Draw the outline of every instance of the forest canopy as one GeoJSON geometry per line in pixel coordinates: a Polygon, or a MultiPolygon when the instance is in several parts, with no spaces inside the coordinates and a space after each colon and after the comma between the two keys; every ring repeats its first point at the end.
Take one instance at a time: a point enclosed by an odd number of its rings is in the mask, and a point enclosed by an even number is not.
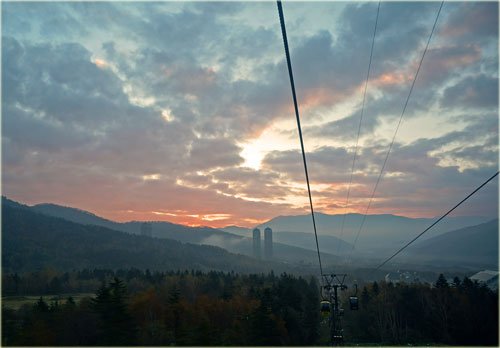
{"type": "MultiPolygon", "coordinates": [[[[100,269],[61,273],[50,271],[3,275],[3,296],[18,297],[40,294],[36,302],[15,308],[7,306],[5,300],[2,306],[2,345],[50,345],[54,346],[83,345],[93,346],[112,345],[259,346],[282,345],[329,345],[328,319],[322,319],[319,310],[320,296],[318,280],[314,277],[298,277],[284,273],[278,276],[273,273],[243,275],[234,273],[190,271],[153,272],[134,269],[113,271],[100,269]],[[76,294],[89,291],[94,294],[75,301],[76,294]]],[[[498,292],[465,278],[456,278],[450,283],[441,275],[433,285],[377,282],[363,284],[359,292],[360,307],[358,311],[345,310],[343,321],[346,344],[407,344],[498,345],[498,292]]],[[[342,292],[342,303],[346,304],[351,290],[342,292]]]]}

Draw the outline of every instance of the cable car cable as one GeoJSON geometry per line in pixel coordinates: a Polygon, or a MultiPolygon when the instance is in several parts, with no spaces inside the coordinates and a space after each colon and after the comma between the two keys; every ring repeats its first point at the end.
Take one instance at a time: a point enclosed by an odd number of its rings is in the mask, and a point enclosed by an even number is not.
{"type": "Polygon", "coordinates": [[[290,81],[293,100],[296,118],[300,141],[301,148],[304,167],[309,199],[311,213],[316,244],[319,263],[320,271],[321,275],[323,275],[323,272],[319,247],[315,218],[312,199],[305,152],[300,120],[299,112],[293,76],[291,61],[289,51],[284,16],[281,1],[277,0],[277,4],[281,28],[286,58],[290,81]]]}
{"type": "Polygon", "coordinates": [[[495,174],[478,187],[471,193],[442,216],[422,232],[401,248],[377,267],[376,270],[380,269],[380,268],[410,245],[420,237],[443,219],[450,213],[478,191],[483,187],[489,182],[495,178],[499,173],[499,171],[498,170],[495,174]]]}
{"type": "Polygon", "coordinates": [[[362,104],[361,113],[359,122],[357,135],[354,154],[352,164],[349,183],[348,185],[346,202],[344,208],[344,214],[342,220],[341,226],[341,230],[337,244],[337,248],[336,253],[339,253],[340,246],[340,242],[343,235],[344,228],[350,194],[350,189],[352,184],[353,174],[356,159],[361,128],[364,112],[366,96],[367,89],[371,68],[374,46],[378,23],[380,8],[381,1],[379,0],[377,10],[370,53],[368,67],[364,89],[362,104]]]}
{"type": "Polygon", "coordinates": [[[362,221],[357,233],[349,257],[349,261],[351,258],[351,256],[359,237],[361,231],[365,223],[367,214],[369,210],[377,189],[384,172],[387,161],[395,141],[396,136],[400,127],[402,120],[406,110],[420,70],[425,56],[429,46],[431,39],[436,27],[444,2],[444,0],[442,0],[439,8],[431,31],[429,36],[424,50],[407,97],[400,117],[387,153],[373,191],[366,209],[362,219],[362,221]]]}

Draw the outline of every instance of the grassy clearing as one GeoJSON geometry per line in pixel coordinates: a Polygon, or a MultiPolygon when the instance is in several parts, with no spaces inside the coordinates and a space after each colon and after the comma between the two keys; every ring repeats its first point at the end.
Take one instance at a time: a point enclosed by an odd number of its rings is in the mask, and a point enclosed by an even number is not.
{"type": "Polygon", "coordinates": [[[93,297],[96,295],[93,293],[77,293],[75,294],[70,294],[48,295],[44,294],[33,296],[10,296],[2,297],[1,305],[11,309],[17,310],[25,304],[32,305],[41,297],[49,304],[54,301],[59,301],[60,304],[64,303],[68,297],[72,297],[77,304],[82,298],[88,297],[93,297]]]}

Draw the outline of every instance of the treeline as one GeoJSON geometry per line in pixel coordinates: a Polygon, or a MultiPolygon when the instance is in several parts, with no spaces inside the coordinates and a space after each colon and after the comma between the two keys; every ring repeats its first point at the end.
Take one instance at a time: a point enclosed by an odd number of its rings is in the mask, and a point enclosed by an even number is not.
{"type": "Polygon", "coordinates": [[[108,269],[88,269],[76,270],[69,272],[59,272],[51,268],[46,268],[41,271],[21,273],[2,273],[2,296],[17,296],[38,295],[43,294],[48,295],[52,295],[74,293],[92,293],[96,291],[103,282],[109,282],[116,277],[126,281],[128,290],[132,293],[144,290],[153,285],[155,286],[163,283],[166,277],[194,275],[200,276],[203,272],[199,271],[167,271],[165,272],[145,270],[145,271],[135,268],[114,270],[108,269]]]}
{"type": "MultiPolygon", "coordinates": [[[[315,278],[306,279],[285,274],[276,277],[273,273],[266,275],[242,275],[218,272],[186,272],[152,273],[133,270],[125,272],[123,280],[115,276],[120,272],[96,271],[79,273],[81,277],[99,274],[104,281],[98,288],[94,298],[86,298],[76,303],[71,297],[63,301],[47,301],[42,297],[33,305],[24,305],[18,311],[2,306],[2,345],[43,345],[58,346],[85,345],[90,346],[123,345],[185,345],[189,346],[220,345],[252,346],[259,345],[314,345],[318,343],[320,325],[318,285],[315,278]],[[130,291],[124,282],[126,278],[137,283],[141,280],[144,286],[141,290],[130,291]]],[[[63,274],[58,279],[67,278],[63,274]]]]}
{"type": "MultiPolygon", "coordinates": [[[[3,274],[3,295],[46,294],[33,305],[24,305],[16,311],[2,306],[2,345],[76,345],[95,346],[118,345],[123,346],[136,345],[145,346],[184,345],[195,346],[328,345],[329,339],[328,320],[321,320],[319,312],[319,285],[314,277],[307,279],[286,274],[243,275],[235,273],[188,271],[166,272],[153,272],[134,269],[116,271],[95,269],[61,273],[48,270],[20,275],[3,274]],[[63,300],[48,300],[57,288],[63,293],[94,292],[95,296],[76,301],[70,297],[63,300]]],[[[364,284],[358,291],[359,311],[352,311],[347,308],[348,296],[354,294],[352,289],[342,292],[345,314],[342,320],[346,345],[407,345],[487,345],[498,346],[498,292],[470,280],[456,278],[450,283],[441,275],[433,285],[377,282],[364,284]]]]}
{"type": "Polygon", "coordinates": [[[450,284],[442,274],[432,287],[426,284],[382,283],[375,282],[364,287],[359,295],[360,307],[359,311],[346,311],[345,330],[351,344],[359,344],[376,342],[385,345],[404,345],[408,344],[423,345],[431,344],[483,346],[483,345],[498,346],[498,290],[494,291],[485,286],[472,281],[466,277],[462,281],[456,276],[450,284]]]}

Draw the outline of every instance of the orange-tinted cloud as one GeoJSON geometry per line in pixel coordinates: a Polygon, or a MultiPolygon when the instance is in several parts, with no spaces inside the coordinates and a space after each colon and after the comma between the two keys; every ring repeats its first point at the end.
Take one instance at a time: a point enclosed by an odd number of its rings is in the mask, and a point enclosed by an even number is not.
{"type": "Polygon", "coordinates": [[[413,77],[411,74],[400,72],[388,72],[380,75],[370,81],[370,87],[373,83],[373,85],[379,87],[387,87],[395,85],[403,85],[411,81],[413,77]]]}
{"type": "Polygon", "coordinates": [[[326,107],[342,101],[348,96],[348,92],[344,90],[337,90],[333,88],[320,87],[316,88],[311,88],[305,89],[300,97],[300,109],[313,109],[319,107],[326,107]]]}
{"type": "Polygon", "coordinates": [[[100,68],[104,68],[108,66],[108,63],[103,59],[95,58],[97,59],[93,59],[95,60],[93,61],[96,66],[100,68]]]}

